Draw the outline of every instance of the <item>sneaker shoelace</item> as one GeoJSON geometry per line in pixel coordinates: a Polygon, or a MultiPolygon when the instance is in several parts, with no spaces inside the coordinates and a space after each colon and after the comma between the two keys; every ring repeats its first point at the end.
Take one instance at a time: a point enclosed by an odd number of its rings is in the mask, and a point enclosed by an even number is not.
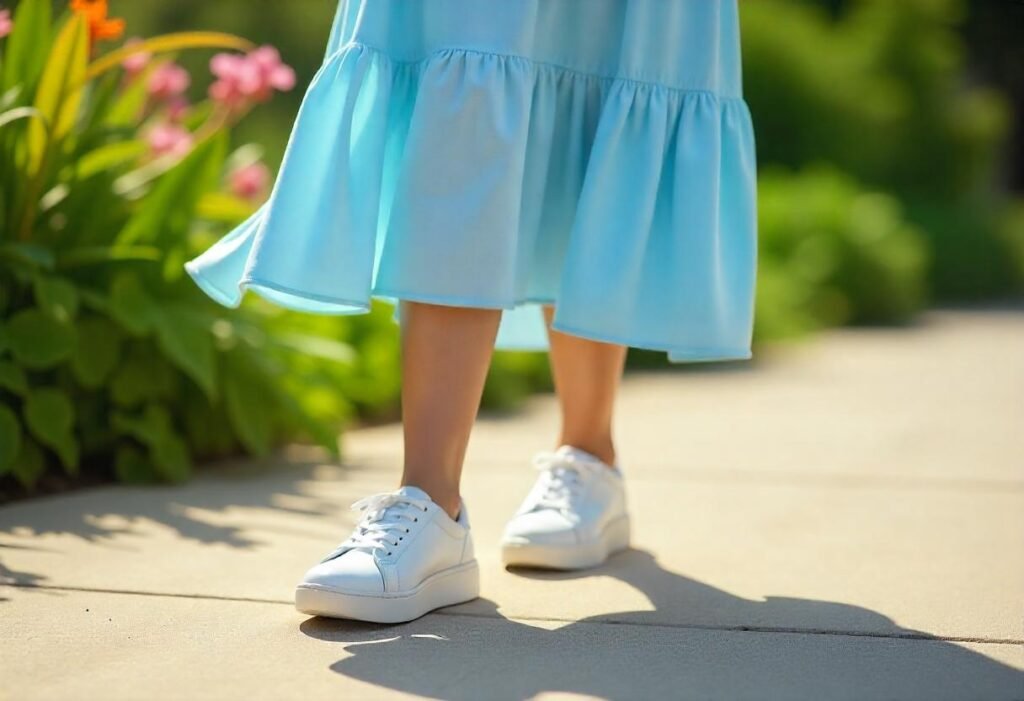
{"type": "Polygon", "coordinates": [[[339,546],[339,550],[347,548],[364,550],[372,554],[379,551],[389,555],[399,544],[410,531],[409,523],[419,522],[419,515],[428,511],[429,501],[391,492],[370,495],[351,504],[353,510],[365,512],[356,526],[352,534],[339,546]]]}
{"type": "Polygon", "coordinates": [[[598,466],[590,461],[584,460],[574,455],[559,454],[545,451],[534,455],[533,466],[541,472],[541,492],[534,508],[550,508],[566,511],[573,510],[580,495],[587,476],[598,466]]]}

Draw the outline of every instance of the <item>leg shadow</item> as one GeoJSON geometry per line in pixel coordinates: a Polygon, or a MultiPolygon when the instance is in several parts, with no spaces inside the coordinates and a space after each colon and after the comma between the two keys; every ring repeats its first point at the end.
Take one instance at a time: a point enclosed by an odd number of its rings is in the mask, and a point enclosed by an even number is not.
{"type": "Polygon", "coordinates": [[[335,673],[385,688],[440,699],[527,699],[550,691],[606,699],[670,698],[761,699],[1024,699],[1024,673],[961,645],[918,631],[905,629],[878,612],[840,603],[780,597],[752,601],[662,569],[649,553],[631,548],[611,558],[603,567],[579,573],[557,573],[518,569],[514,572],[530,578],[583,580],[596,575],[617,577],[644,592],[655,609],[599,615],[563,625],[556,622],[534,624],[504,618],[493,601],[483,599],[443,610],[404,625],[386,626],[321,618],[308,619],[299,626],[304,635],[341,645],[347,655],[330,666],[335,673]],[[692,615],[666,617],[665,612],[682,610],[692,615]],[[699,623],[675,624],[666,621],[692,619],[699,623]],[[793,629],[770,623],[793,621],[793,629]],[[811,629],[799,624],[811,620],[811,629]]]}

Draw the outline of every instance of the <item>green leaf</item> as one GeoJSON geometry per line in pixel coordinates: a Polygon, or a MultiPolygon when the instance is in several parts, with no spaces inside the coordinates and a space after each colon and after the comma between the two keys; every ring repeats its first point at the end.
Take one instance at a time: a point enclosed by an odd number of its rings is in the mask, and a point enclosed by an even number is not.
{"type": "Polygon", "coordinates": [[[23,365],[31,369],[45,369],[56,365],[71,356],[75,347],[75,336],[73,327],[69,323],[57,319],[38,309],[33,308],[19,312],[10,318],[7,327],[8,343],[15,358],[23,365]]]}
{"type": "Polygon", "coordinates": [[[14,18],[14,27],[12,33],[6,40],[6,50],[3,67],[3,90],[6,91],[22,84],[31,86],[36,82],[44,64],[50,45],[51,19],[51,0],[23,0],[18,5],[14,18]]]}
{"type": "Polygon", "coordinates": [[[98,317],[82,320],[77,326],[77,348],[71,364],[75,376],[83,387],[94,389],[100,387],[112,373],[117,366],[121,356],[121,332],[116,325],[105,319],[98,317]]]}
{"type": "Polygon", "coordinates": [[[82,97],[82,86],[87,68],[89,44],[89,33],[87,19],[81,13],[72,13],[59,32],[47,59],[37,91],[34,106],[51,127],[50,135],[36,120],[31,123],[29,134],[29,171],[35,173],[39,168],[50,140],[59,140],[69,133],[75,122],[82,97]]]}
{"type": "Polygon", "coordinates": [[[157,59],[150,62],[145,69],[126,85],[111,106],[104,119],[105,123],[112,126],[137,126],[140,120],[140,116],[148,98],[148,83],[152,74],[171,61],[167,60],[157,59]]]}
{"type": "Polygon", "coordinates": [[[115,459],[115,473],[119,482],[131,484],[142,484],[154,482],[156,475],[152,464],[141,451],[129,446],[118,448],[115,459]]]}
{"type": "Polygon", "coordinates": [[[77,444],[72,433],[74,422],[74,408],[68,396],[60,389],[46,388],[31,392],[26,400],[24,408],[25,420],[29,430],[41,443],[53,449],[59,457],[68,474],[77,474],[79,454],[77,444]]]}
{"type": "Polygon", "coordinates": [[[286,348],[311,358],[317,358],[347,365],[352,365],[358,356],[355,350],[351,345],[321,336],[298,333],[286,333],[273,336],[273,341],[286,348]]]}
{"type": "Polygon", "coordinates": [[[171,304],[161,308],[157,317],[156,332],[158,345],[168,359],[197,383],[206,395],[212,400],[216,397],[215,354],[214,338],[210,324],[205,317],[180,304],[171,304]]]}
{"type": "Polygon", "coordinates": [[[191,463],[187,447],[174,430],[167,410],[162,406],[150,404],[141,416],[135,417],[123,414],[114,414],[113,421],[115,428],[134,438],[147,446],[157,472],[164,478],[174,481],[181,481],[187,478],[191,471],[191,463]]]}
{"type": "Polygon", "coordinates": [[[0,361],[0,387],[18,395],[24,396],[28,391],[28,383],[26,374],[20,366],[10,361],[0,361]]]}
{"type": "Polygon", "coordinates": [[[249,452],[258,456],[264,456],[269,452],[273,433],[274,420],[273,411],[275,398],[272,391],[265,387],[261,376],[243,360],[243,356],[237,352],[224,367],[224,387],[227,412],[232,425],[241,442],[249,452]]]}
{"type": "Polygon", "coordinates": [[[157,303],[143,287],[136,276],[124,273],[114,278],[111,286],[110,299],[110,313],[114,318],[133,334],[142,335],[149,333],[156,325],[160,311],[157,303]]]}
{"type": "Polygon", "coordinates": [[[139,244],[153,244],[165,249],[180,243],[192,224],[197,204],[202,194],[213,188],[219,179],[226,152],[226,134],[220,133],[199,143],[188,156],[161,176],[154,187],[137,205],[135,212],[117,238],[117,247],[139,244]]]}
{"type": "Polygon", "coordinates": [[[60,253],[56,267],[63,270],[71,269],[94,265],[128,262],[160,262],[163,258],[163,254],[159,248],[147,246],[137,246],[114,249],[107,246],[83,246],[60,253]]]}
{"type": "Polygon", "coordinates": [[[0,476],[11,470],[21,449],[22,439],[22,430],[16,414],[6,406],[0,404],[0,476]]]}
{"type": "Polygon", "coordinates": [[[191,106],[183,115],[180,120],[183,127],[192,131],[198,130],[213,119],[218,112],[220,107],[211,100],[207,100],[191,106]]]}
{"type": "Polygon", "coordinates": [[[34,281],[34,295],[38,306],[55,318],[64,321],[73,319],[77,313],[79,305],[79,299],[76,288],[73,283],[63,278],[55,277],[37,276],[34,281]]]}
{"type": "Polygon", "coordinates": [[[129,140],[106,144],[87,153],[79,159],[75,166],[75,173],[78,179],[85,179],[102,172],[106,172],[137,160],[147,152],[148,147],[146,143],[140,140],[129,140]]]}
{"type": "Polygon", "coordinates": [[[102,294],[85,288],[80,288],[79,293],[83,308],[84,307],[106,315],[110,315],[110,304],[108,298],[102,294]]]}
{"type": "Polygon", "coordinates": [[[12,473],[25,488],[31,489],[46,469],[46,460],[44,454],[37,444],[26,436],[24,436],[22,442],[20,451],[15,461],[12,473]]]}
{"type": "Polygon", "coordinates": [[[95,82],[88,88],[78,124],[78,133],[91,136],[97,139],[96,141],[89,140],[89,144],[97,144],[106,141],[100,136],[106,132],[104,121],[114,100],[121,91],[122,83],[121,76],[109,74],[95,82]]]}
{"type": "Polygon", "coordinates": [[[18,99],[23,91],[23,85],[17,85],[0,93],[0,109],[7,110],[17,103],[18,99]]]}
{"type": "Polygon", "coordinates": [[[242,221],[251,216],[257,207],[251,201],[223,192],[210,191],[202,195],[198,203],[196,212],[197,216],[210,221],[234,223],[242,221]]]}
{"type": "Polygon", "coordinates": [[[144,402],[167,397],[171,394],[176,378],[169,366],[152,347],[147,346],[144,350],[138,348],[119,363],[110,382],[110,394],[114,402],[120,406],[134,406],[144,402]]]}
{"type": "Polygon", "coordinates": [[[315,415],[300,403],[297,397],[293,396],[287,392],[281,392],[278,400],[281,404],[283,410],[288,416],[296,427],[305,432],[315,443],[328,451],[333,456],[337,458],[340,454],[340,430],[341,420],[339,416],[333,416],[329,418],[322,418],[315,415]]]}
{"type": "Polygon", "coordinates": [[[24,106],[23,107],[13,108],[0,113],[0,128],[19,120],[26,119],[35,119],[40,121],[41,125],[45,130],[49,131],[49,125],[45,117],[36,108],[24,106]]]}
{"type": "Polygon", "coordinates": [[[236,451],[238,443],[230,423],[223,403],[211,404],[199,390],[185,393],[177,415],[181,416],[186,442],[194,452],[201,455],[223,455],[236,451]]]}
{"type": "Polygon", "coordinates": [[[55,263],[55,258],[50,250],[37,244],[15,242],[0,244],[0,260],[10,261],[12,263],[45,270],[52,270],[55,263]]]}

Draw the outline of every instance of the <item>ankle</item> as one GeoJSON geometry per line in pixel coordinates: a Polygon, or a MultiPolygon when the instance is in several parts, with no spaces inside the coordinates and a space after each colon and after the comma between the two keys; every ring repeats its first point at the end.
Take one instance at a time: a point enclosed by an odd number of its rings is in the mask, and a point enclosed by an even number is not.
{"type": "Polygon", "coordinates": [[[460,500],[457,496],[453,501],[442,502],[438,504],[453,521],[457,521],[460,515],[460,500]]]}
{"type": "Polygon", "coordinates": [[[616,463],[617,455],[613,442],[610,438],[604,438],[596,439],[583,437],[573,438],[566,435],[559,439],[558,445],[568,445],[572,447],[586,452],[598,458],[609,467],[614,467],[616,463]]]}
{"type": "Polygon", "coordinates": [[[448,516],[454,520],[458,519],[461,500],[461,496],[457,488],[453,489],[449,488],[442,488],[435,484],[409,478],[403,478],[398,486],[415,486],[425,491],[434,503],[446,512],[448,516]]]}

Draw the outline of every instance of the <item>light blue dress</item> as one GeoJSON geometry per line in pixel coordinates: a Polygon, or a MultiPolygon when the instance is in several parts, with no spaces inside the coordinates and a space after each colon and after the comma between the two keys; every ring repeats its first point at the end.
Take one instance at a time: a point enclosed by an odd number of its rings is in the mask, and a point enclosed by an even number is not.
{"type": "Polygon", "coordinates": [[[539,304],[556,304],[553,328],[592,339],[664,351],[673,362],[750,358],[756,267],[755,145],[750,115],[742,98],[737,0],[341,0],[324,62],[308,87],[270,198],[254,215],[185,267],[202,289],[222,304],[236,307],[247,289],[291,309],[330,314],[365,313],[373,298],[504,309],[496,347],[533,350],[548,348],[539,304]]]}

